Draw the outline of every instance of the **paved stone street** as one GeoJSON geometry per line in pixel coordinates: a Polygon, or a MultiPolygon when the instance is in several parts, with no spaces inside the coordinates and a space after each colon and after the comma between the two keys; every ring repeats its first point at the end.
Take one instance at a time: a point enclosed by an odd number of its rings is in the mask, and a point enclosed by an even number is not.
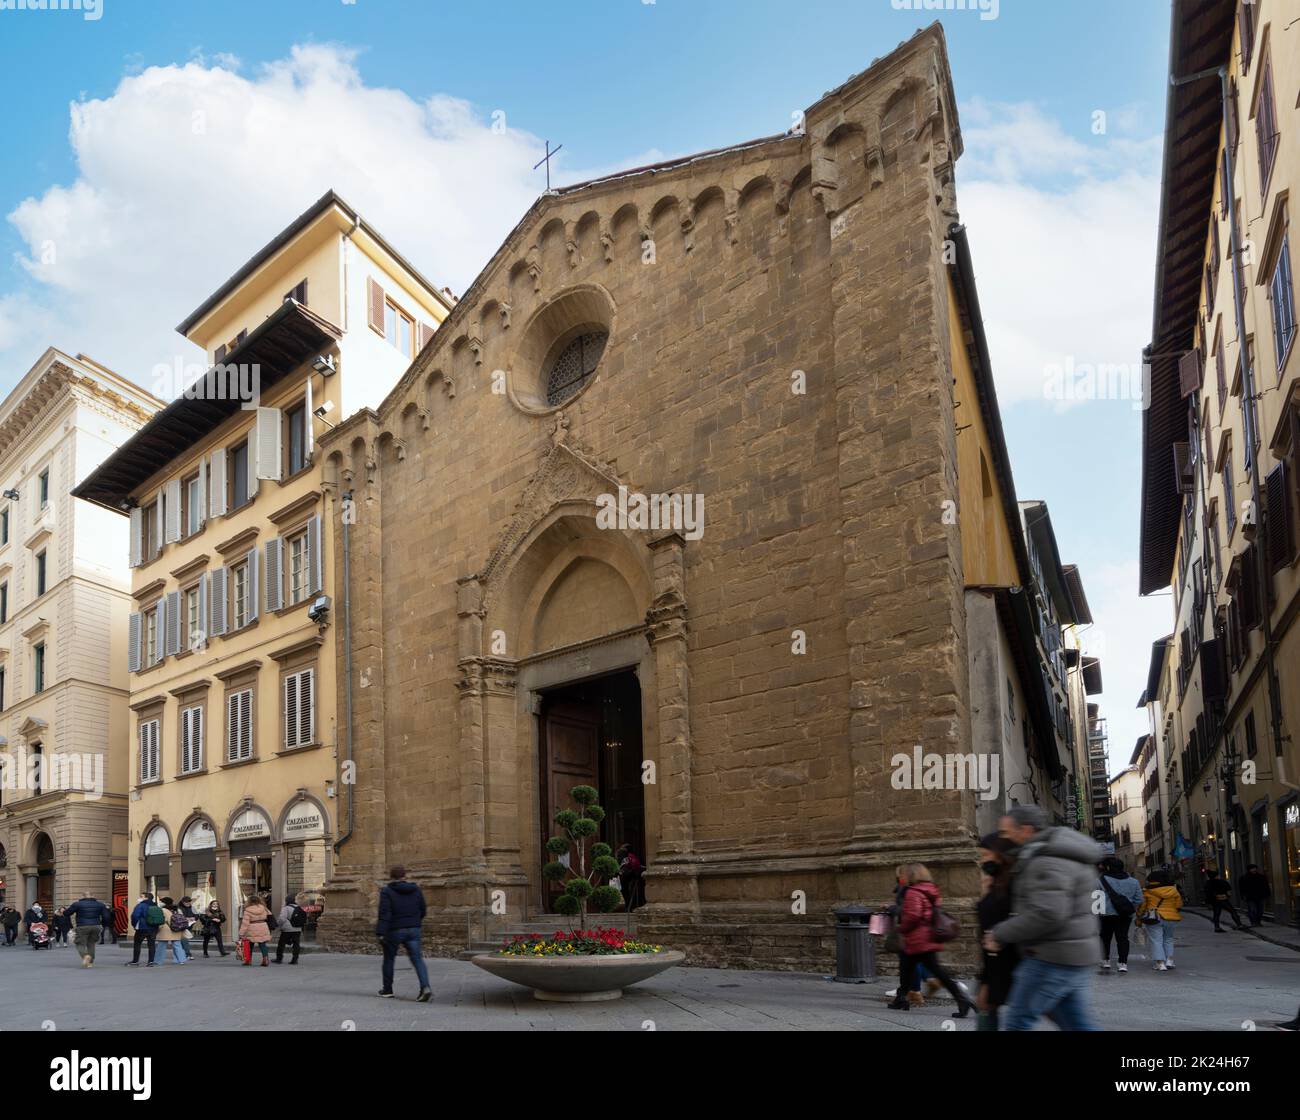
{"type": "MultiPolygon", "coordinates": [[[[894,980],[868,985],[835,985],[816,975],[707,969],[676,968],[630,991],[623,999],[603,1004],[567,1005],[536,1002],[526,990],[491,977],[465,961],[428,960],[435,1001],[425,1006],[412,1001],[417,988],[408,963],[399,963],[396,1000],[379,1000],[379,957],[309,954],[298,967],[241,968],[234,956],[145,969],[124,969],[122,948],[102,948],[94,970],[83,970],[73,948],[36,952],[21,946],[0,951],[0,1026],[5,1030],[36,1030],[49,1021],[56,1030],[134,1030],[154,1021],[161,1006],[178,1009],[187,1029],[426,1030],[639,1029],[688,1030],[907,1030],[974,1029],[974,1020],[950,1021],[950,1000],[905,1013],[885,1010],[883,994],[894,980]]],[[[1208,921],[1193,913],[1184,920],[1173,974],[1154,974],[1144,950],[1133,956],[1129,975],[1098,976],[1094,988],[1096,1010],[1107,1030],[1240,1030],[1249,1019],[1265,1030],[1270,1022],[1292,1017],[1300,1000],[1300,953],[1242,933],[1214,934],[1208,921]]]]}

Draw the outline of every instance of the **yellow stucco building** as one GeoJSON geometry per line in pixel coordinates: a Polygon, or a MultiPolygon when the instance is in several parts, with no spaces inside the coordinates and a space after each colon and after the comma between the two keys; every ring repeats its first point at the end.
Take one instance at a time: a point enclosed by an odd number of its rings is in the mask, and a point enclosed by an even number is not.
{"type": "Polygon", "coordinates": [[[199,369],[179,372],[175,399],[77,488],[77,495],[129,517],[133,604],[127,632],[131,710],[130,889],[195,899],[196,909],[216,899],[231,917],[251,891],[312,901],[330,872],[333,847],[347,827],[337,816],[340,753],[335,641],[341,641],[346,605],[334,601],[333,533],[351,509],[348,497],[324,482],[314,440],[351,414],[382,399],[452,307],[451,296],[434,288],[343,200],[330,191],[258,253],[177,327],[207,358],[199,369]]]}

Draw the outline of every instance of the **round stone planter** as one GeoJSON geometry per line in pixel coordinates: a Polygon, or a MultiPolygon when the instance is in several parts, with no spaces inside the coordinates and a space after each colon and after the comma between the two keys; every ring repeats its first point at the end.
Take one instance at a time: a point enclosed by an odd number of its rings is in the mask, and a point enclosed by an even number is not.
{"type": "Polygon", "coordinates": [[[532,989],[536,999],[560,1002],[582,1002],[619,999],[624,989],[683,962],[686,956],[682,951],[666,950],[654,953],[536,958],[505,956],[495,953],[480,954],[472,958],[472,963],[495,976],[532,989]]]}

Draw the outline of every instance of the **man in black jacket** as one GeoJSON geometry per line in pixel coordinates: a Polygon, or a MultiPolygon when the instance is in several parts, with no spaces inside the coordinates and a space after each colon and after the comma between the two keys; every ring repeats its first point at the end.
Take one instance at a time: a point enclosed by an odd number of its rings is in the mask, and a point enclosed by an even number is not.
{"type": "Polygon", "coordinates": [[[1266,903],[1272,893],[1268,877],[1261,873],[1257,864],[1248,864],[1246,871],[1237,881],[1238,893],[1245,903],[1247,908],[1249,924],[1254,928],[1262,925],[1266,903]]]}
{"type": "Polygon", "coordinates": [[[384,998],[393,998],[393,981],[395,960],[399,949],[405,949],[417,974],[420,989],[417,999],[421,1002],[428,1002],[432,996],[426,967],[422,957],[421,934],[421,923],[427,911],[424,895],[416,884],[406,879],[406,869],[401,865],[390,869],[390,882],[380,890],[376,932],[383,946],[382,987],[378,994],[384,998]]]}
{"type": "Polygon", "coordinates": [[[1221,877],[1218,869],[1211,869],[1207,871],[1206,888],[1206,897],[1212,909],[1212,919],[1215,932],[1226,932],[1221,926],[1221,916],[1225,909],[1232,918],[1235,930],[1245,929],[1232,902],[1231,887],[1228,881],[1221,877]]]}
{"type": "Polygon", "coordinates": [[[111,911],[101,902],[88,893],[83,893],[79,900],[66,908],[65,912],[68,919],[75,923],[74,940],[85,968],[93,967],[96,946],[99,942],[105,924],[111,921],[111,911]]]}

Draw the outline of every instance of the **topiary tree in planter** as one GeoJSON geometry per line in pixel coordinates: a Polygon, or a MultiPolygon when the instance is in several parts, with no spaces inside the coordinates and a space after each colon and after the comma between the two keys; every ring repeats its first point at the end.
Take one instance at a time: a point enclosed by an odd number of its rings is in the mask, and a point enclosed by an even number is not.
{"type": "Polygon", "coordinates": [[[591,786],[579,785],[569,792],[578,809],[564,808],[556,814],[555,821],[563,832],[548,839],[545,850],[554,858],[542,868],[544,878],[564,885],[554,904],[557,912],[571,919],[577,919],[577,928],[586,930],[588,911],[609,912],[623,906],[622,893],[608,882],[618,874],[619,867],[608,844],[601,842],[590,843],[606,814],[597,803],[599,792],[591,786]],[[559,859],[567,852],[570,856],[568,866],[559,859]]]}

